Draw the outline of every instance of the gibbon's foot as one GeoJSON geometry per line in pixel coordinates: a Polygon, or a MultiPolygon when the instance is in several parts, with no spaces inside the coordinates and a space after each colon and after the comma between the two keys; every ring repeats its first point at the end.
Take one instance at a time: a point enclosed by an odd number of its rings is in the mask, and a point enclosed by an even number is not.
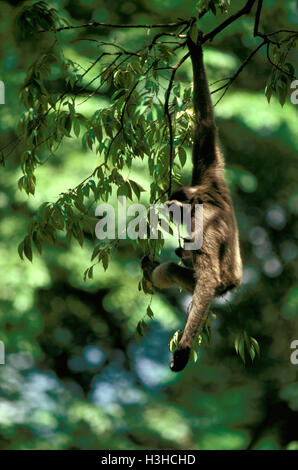
{"type": "Polygon", "coordinates": [[[170,363],[170,367],[172,371],[177,372],[178,372],[184,369],[188,362],[190,354],[190,349],[191,348],[188,347],[181,349],[178,348],[175,352],[174,351],[173,358],[170,363]]]}
{"type": "Polygon", "coordinates": [[[156,261],[151,261],[149,257],[147,256],[146,256],[142,259],[141,263],[142,271],[143,269],[144,278],[152,282],[152,273],[154,270],[160,263],[156,261]]]}

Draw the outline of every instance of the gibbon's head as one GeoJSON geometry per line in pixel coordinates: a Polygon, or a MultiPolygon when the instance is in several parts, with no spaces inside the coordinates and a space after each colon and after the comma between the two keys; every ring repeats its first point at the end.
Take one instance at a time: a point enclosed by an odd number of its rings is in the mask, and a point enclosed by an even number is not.
{"type": "Polygon", "coordinates": [[[168,201],[165,202],[165,204],[169,210],[173,212],[171,216],[171,220],[178,224],[184,223],[184,215],[186,210],[192,217],[192,212],[195,204],[200,204],[201,202],[200,198],[198,198],[197,189],[194,187],[182,187],[172,193],[168,201]]]}
{"type": "Polygon", "coordinates": [[[169,199],[165,204],[170,205],[174,204],[180,206],[184,204],[192,204],[194,195],[195,195],[196,191],[197,190],[193,187],[186,187],[188,186],[180,188],[172,193],[169,199]]]}

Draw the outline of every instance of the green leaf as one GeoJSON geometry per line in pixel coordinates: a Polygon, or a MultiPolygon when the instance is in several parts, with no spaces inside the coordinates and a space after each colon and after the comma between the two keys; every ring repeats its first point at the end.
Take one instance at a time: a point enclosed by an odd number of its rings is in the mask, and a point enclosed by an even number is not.
{"type": "Polygon", "coordinates": [[[76,137],[78,138],[80,134],[80,124],[79,120],[75,118],[73,121],[73,130],[76,137]]]}
{"type": "Polygon", "coordinates": [[[239,354],[239,345],[241,337],[241,334],[238,334],[235,340],[235,349],[237,354],[239,354]]]}
{"type": "Polygon", "coordinates": [[[30,236],[32,236],[33,231],[36,225],[36,220],[33,218],[32,218],[29,223],[28,230],[29,237],[30,236]]]}
{"type": "Polygon", "coordinates": [[[32,262],[32,252],[31,237],[28,235],[27,235],[24,240],[24,253],[27,258],[32,262]]]}
{"type": "Polygon", "coordinates": [[[122,183],[120,187],[119,185],[117,192],[117,196],[125,196],[129,195],[127,193],[127,188],[125,184],[126,183],[122,183]]]}
{"type": "Polygon", "coordinates": [[[194,349],[192,349],[190,353],[190,360],[196,363],[198,359],[198,354],[196,350],[194,349]]]}
{"type": "Polygon", "coordinates": [[[249,350],[249,353],[252,361],[252,363],[255,357],[255,350],[253,345],[252,344],[249,350]]]}
{"type": "Polygon", "coordinates": [[[132,192],[130,184],[126,181],[125,184],[127,191],[127,195],[130,200],[132,200],[132,192]]]}
{"type": "Polygon", "coordinates": [[[65,121],[65,128],[67,132],[67,135],[70,136],[70,134],[72,126],[72,118],[70,114],[67,114],[65,121]]]}
{"type": "Polygon", "coordinates": [[[187,156],[185,151],[181,146],[178,151],[178,154],[181,166],[183,168],[186,162],[187,156]]]}
{"type": "Polygon", "coordinates": [[[24,239],[18,246],[18,253],[21,259],[24,260],[23,256],[24,248],[24,239]]]}
{"type": "Polygon", "coordinates": [[[108,253],[105,250],[102,256],[102,261],[105,272],[106,271],[108,267],[109,261],[108,253]]]}
{"type": "Polygon", "coordinates": [[[19,190],[22,190],[23,189],[24,181],[24,176],[22,176],[18,181],[18,186],[19,190]]]}
{"type": "Polygon", "coordinates": [[[211,11],[212,11],[213,15],[216,16],[216,8],[213,2],[210,2],[209,6],[211,11]]]}
{"type": "Polygon", "coordinates": [[[64,228],[64,218],[61,212],[61,211],[60,207],[56,206],[55,206],[53,211],[51,215],[51,222],[53,223],[54,227],[58,229],[59,230],[63,230],[64,228]]]}
{"type": "Polygon", "coordinates": [[[177,330],[173,335],[171,339],[170,339],[168,344],[170,352],[175,352],[178,347],[179,342],[181,338],[182,334],[181,330],[177,330]]]}
{"type": "Polygon", "coordinates": [[[136,195],[138,199],[140,198],[140,194],[141,192],[145,192],[145,189],[138,183],[133,180],[129,179],[129,182],[133,191],[136,195]]]}
{"type": "Polygon", "coordinates": [[[138,322],[136,330],[137,332],[140,336],[144,336],[143,320],[142,320],[138,322]]]}
{"type": "Polygon", "coordinates": [[[78,224],[76,232],[78,243],[79,241],[80,246],[83,246],[84,240],[84,234],[81,226],[79,225],[78,224]]]}
{"type": "Polygon", "coordinates": [[[36,231],[34,231],[32,236],[33,242],[37,249],[40,254],[42,253],[42,246],[40,234],[36,231]]]}
{"type": "Polygon", "coordinates": [[[102,250],[102,246],[101,244],[97,244],[94,249],[91,257],[91,261],[93,261],[96,257],[96,256],[100,254],[102,250]]]}
{"type": "Polygon", "coordinates": [[[259,357],[260,357],[260,347],[257,340],[253,337],[250,337],[252,345],[253,345],[256,352],[259,357]]]}
{"type": "Polygon", "coordinates": [[[239,354],[244,364],[245,364],[245,358],[244,345],[245,343],[243,338],[241,338],[239,342],[239,354]]]}
{"type": "Polygon", "coordinates": [[[197,44],[198,36],[199,31],[196,23],[193,23],[190,30],[190,37],[195,44],[197,44]]]}
{"type": "Polygon", "coordinates": [[[249,349],[251,344],[250,341],[249,337],[248,336],[246,331],[244,329],[243,334],[243,335],[245,343],[247,349],[249,349]]]}
{"type": "Polygon", "coordinates": [[[147,312],[146,312],[149,317],[149,318],[153,318],[154,316],[154,314],[152,310],[151,309],[150,304],[147,308],[147,312]]]}
{"type": "Polygon", "coordinates": [[[270,100],[273,92],[272,85],[270,84],[268,84],[265,89],[265,95],[267,99],[268,103],[270,103],[270,100]]]}
{"type": "Polygon", "coordinates": [[[83,279],[85,283],[86,281],[89,269],[88,267],[84,272],[83,279]]]}
{"type": "Polygon", "coordinates": [[[284,106],[288,93],[288,86],[284,83],[280,86],[279,84],[277,87],[277,93],[279,100],[280,103],[282,107],[284,106]]]}
{"type": "Polygon", "coordinates": [[[69,245],[71,240],[73,233],[72,235],[72,230],[70,226],[67,230],[66,235],[66,239],[68,243],[69,245]]]}
{"type": "Polygon", "coordinates": [[[133,191],[137,197],[138,200],[140,197],[140,191],[138,186],[134,181],[130,180],[129,181],[133,191]]]}
{"type": "Polygon", "coordinates": [[[295,75],[295,70],[294,66],[290,63],[288,63],[288,62],[284,64],[284,68],[285,66],[288,70],[288,71],[292,76],[293,78],[295,75]]]}
{"type": "Polygon", "coordinates": [[[174,341],[172,340],[174,339],[170,339],[169,343],[168,347],[169,345],[169,349],[171,353],[175,352],[175,351],[177,348],[174,341]]]}

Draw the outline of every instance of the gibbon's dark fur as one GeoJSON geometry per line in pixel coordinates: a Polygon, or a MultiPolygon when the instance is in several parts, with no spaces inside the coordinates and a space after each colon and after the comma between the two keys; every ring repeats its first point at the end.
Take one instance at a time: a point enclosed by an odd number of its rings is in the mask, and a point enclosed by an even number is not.
{"type": "MultiPolygon", "coordinates": [[[[194,118],[193,149],[192,153],[193,169],[191,186],[181,188],[173,192],[168,203],[179,204],[203,204],[203,244],[199,250],[188,251],[181,248],[176,249],[176,253],[181,259],[185,267],[169,262],[161,264],[153,263],[147,257],[143,259],[142,265],[145,273],[157,288],[168,288],[176,284],[192,294],[192,304],[183,333],[170,365],[171,369],[176,372],[181,371],[187,365],[193,340],[203,326],[207,316],[210,303],[215,296],[220,295],[240,285],[242,276],[242,264],[240,255],[237,224],[229,191],[224,179],[224,159],[218,144],[213,108],[207,79],[204,67],[202,46],[198,41],[197,45],[188,37],[187,42],[192,62],[193,72],[193,98],[194,118]]],[[[192,227],[194,227],[194,217],[192,217],[192,227]]]]}

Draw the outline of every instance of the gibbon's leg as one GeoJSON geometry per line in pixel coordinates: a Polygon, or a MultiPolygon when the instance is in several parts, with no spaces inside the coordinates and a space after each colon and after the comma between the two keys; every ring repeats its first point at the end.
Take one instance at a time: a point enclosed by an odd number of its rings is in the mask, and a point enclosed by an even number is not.
{"type": "Polygon", "coordinates": [[[176,263],[170,262],[159,264],[155,262],[151,262],[147,256],[142,261],[142,266],[144,273],[152,282],[155,287],[162,289],[171,287],[176,284],[184,289],[191,294],[193,294],[195,283],[194,273],[193,270],[177,265],[176,263]]]}
{"type": "Polygon", "coordinates": [[[172,262],[168,262],[161,264],[155,268],[152,274],[152,281],[155,286],[159,288],[167,288],[172,286],[176,284],[191,294],[193,294],[195,283],[194,275],[194,271],[190,269],[183,267],[172,262]]]}
{"type": "MultiPolygon", "coordinates": [[[[201,330],[207,317],[210,304],[215,295],[216,289],[219,283],[220,273],[219,261],[216,257],[206,253],[200,256],[198,266],[196,267],[197,277],[193,294],[192,303],[191,307],[182,336],[179,342],[178,348],[174,353],[173,358],[170,364],[171,369],[176,372],[181,371],[186,365],[188,361],[191,348],[195,337],[201,330]]],[[[217,250],[215,245],[214,250],[214,254],[217,250]]]]}

